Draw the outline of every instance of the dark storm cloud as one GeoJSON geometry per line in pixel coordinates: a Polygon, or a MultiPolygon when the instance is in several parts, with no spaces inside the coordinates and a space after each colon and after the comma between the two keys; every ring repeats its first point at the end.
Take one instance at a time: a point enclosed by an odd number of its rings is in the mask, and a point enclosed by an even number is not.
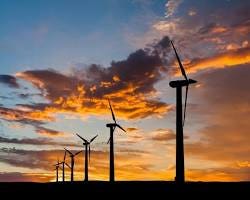
{"type": "Polygon", "coordinates": [[[30,82],[43,92],[43,95],[47,97],[48,99],[53,100],[58,97],[63,95],[68,96],[71,92],[73,88],[74,90],[78,82],[78,80],[74,79],[74,77],[67,76],[60,73],[54,70],[50,69],[51,70],[35,70],[27,71],[20,73],[17,74],[17,76],[26,80],[30,82]]]}
{"type": "Polygon", "coordinates": [[[17,88],[19,88],[19,84],[17,82],[16,78],[14,76],[8,75],[0,75],[0,83],[6,84],[10,87],[17,88]]]}
{"type": "MultiPolygon", "coordinates": [[[[111,66],[107,68],[94,64],[84,68],[78,68],[70,75],[65,75],[54,70],[40,70],[26,71],[18,74],[18,76],[31,82],[37,87],[43,91],[45,95],[52,101],[61,96],[63,97],[72,93],[72,91],[76,90],[77,85],[82,84],[90,87],[94,85],[98,86],[94,95],[100,98],[107,93],[111,93],[114,91],[118,91],[124,88],[129,84],[133,84],[139,88],[136,92],[141,92],[139,93],[154,91],[154,84],[162,78],[160,73],[164,68],[164,56],[169,50],[169,38],[166,36],[156,43],[151,45],[146,49],[140,49],[130,54],[127,59],[120,61],[112,61],[111,66]],[[114,81],[113,80],[116,75],[121,80],[117,80],[118,83],[112,87],[104,87],[101,83],[114,81]]],[[[87,96],[93,95],[89,88],[87,88],[87,96]]]]}

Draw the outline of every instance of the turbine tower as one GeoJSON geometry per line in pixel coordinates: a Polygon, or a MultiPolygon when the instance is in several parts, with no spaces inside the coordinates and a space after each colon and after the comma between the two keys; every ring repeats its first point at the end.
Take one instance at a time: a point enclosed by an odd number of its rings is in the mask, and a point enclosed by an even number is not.
{"type": "Polygon", "coordinates": [[[88,163],[90,160],[90,156],[91,150],[90,145],[95,139],[98,135],[97,135],[94,137],[89,141],[88,141],[82,137],[78,134],[76,134],[79,138],[83,140],[83,146],[85,146],[85,177],[84,181],[86,181],[87,183],[88,179],[88,163]]]}
{"type": "Polygon", "coordinates": [[[175,179],[176,183],[181,184],[183,184],[185,181],[184,160],[184,154],[183,133],[183,129],[185,121],[186,113],[186,108],[188,91],[189,85],[192,84],[196,83],[197,81],[192,79],[188,79],[186,73],[178,55],[176,50],[172,41],[170,41],[174,50],[180,69],[182,74],[185,79],[186,80],[180,80],[172,81],[169,83],[170,87],[175,88],[176,88],[176,175],[175,179]],[[186,87],[185,99],[184,108],[184,114],[183,116],[182,109],[182,87],[186,87]]]}
{"type": "Polygon", "coordinates": [[[125,132],[126,132],[125,129],[124,129],[118,124],[117,123],[115,117],[110,101],[108,99],[110,109],[111,111],[112,116],[114,123],[110,123],[106,124],[106,127],[110,128],[110,137],[108,143],[110,143],[110,178],[110,182],[114,182],[115,181],[114,162],[114,143],[113,136],[115,128],[117,127],[124,131],[125,132]]]}
{"type": "Polygon", "coordinates": [[[69,154],[69,155],[71,159],[71,166],[70,166],[66,163],[65,163],[71,170],[71,182],[75,181],[74,180],[74,157],[83,151],[76,152],[74,155],[71,151],[67,150],[69,149],[64,148],[69,154]]]}

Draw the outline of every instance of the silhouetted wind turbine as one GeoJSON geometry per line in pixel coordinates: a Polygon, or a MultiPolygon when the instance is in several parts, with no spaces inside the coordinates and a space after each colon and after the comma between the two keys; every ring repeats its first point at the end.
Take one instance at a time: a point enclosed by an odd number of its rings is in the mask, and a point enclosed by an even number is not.
{"type": "Polygon", "coordinates": [[[58,164],[62,164],[62,180],[64,183],[65,179],[65,165],[66,153],[66,149],[64,153],[64,158],[62,162],[58,163],[58,164]]]}
{"type": "Polygon", "coordinates": [[[59,161],[56,162],[58,163],[52,166],[55,166],[56,174],[56,182],[58,182],[58,177],[59,165],[60,165],[59,161]]]}
{"type": "Polygon", "coordinates": [[[184,160],[184,154],[183,135],[183,129],[185,121],[186,113],[186,108],[188,91],[189,85],[198,82],[192,79],[188,79],[186,73],[178,55],[176,50],[172,41],[170,41],[174,50],[181,72],[185,80],[180,80],[172,81],[169,83],[170,87],[175,88],[176,88],[176,175],[175,179],[177,183],[181,184],[185,182],[184,160]],[[184,116],[182,113],[182,87],[186,86],[185,100],[184,107],[184,116]]]}
{"type": "Polygon", "coordinates": [[[106,124],[107,125],[105,126],[110,128],[110,137],[108,143],[110,143],[110,182],[114,182],[115,180],[114,163],[114,145],[113,136],[115,128],[117,127],[124,131],[125,132],[126,132],[125,129],[124,129],[118,124],[117,123],[115,117],[110,101],[108,99],[110,109],[111,111],[112,116],[114,123],[110,123],[106,124]]]}
{"type": "Polygon", "coordinates": [[[64,148],[69,154],[69,155],[71,159],[71,166],[70,166],[66,163],[65,163],[71,170],[71,182],[75,181],[74,180],[74,157],[83,151],[76,152],[74,155],[71,151],[67,150],[69,149],[64,148]]]}
{"type": "Polygon", "coordinates": [[[90,145],[95,139],[98,135],[97,135],[94,137],[89,141],[88,141],[82,137],[78,134],[76,134],[79,138],[83,140],[83,144],[85,147],[85,177],[84,181],[88,181],[88,161],[90,161],[90,156],[91,150],[90,145]]]}

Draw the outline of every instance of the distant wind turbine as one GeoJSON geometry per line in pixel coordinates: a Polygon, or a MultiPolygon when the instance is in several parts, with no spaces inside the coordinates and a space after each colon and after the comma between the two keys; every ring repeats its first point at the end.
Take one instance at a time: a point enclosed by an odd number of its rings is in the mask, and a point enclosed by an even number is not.
{"type": "Polygon", "coordinates": [[[57,164],[62,165],[62,181],[65,182],[65,165],[66,153],[66,149],[64,152],[64,158],[62,162],[61,162],[57,164]]]}
{"type": "Polygon", "coordinates": [[[110,182],[114,182],[115,181],[115,177],[114,160],[114,143],[113,136],[115,128],[117,127],[124,131],[125,132],[126,132],[124,128],[123,128],[118,124],[117,123],[115,117],[110,101],[108,99],[110,109],[114,123],[110,123],[106,124],[106,127],[110,128],[110,137],[108,141],[109,144],[110,142],[110,182]]]}
{"type": "Polygon", "coordinates": [[[59,179],[58,176],[59,178],[58,173],[60,166],[59,160],[56,162],[58,163],[52,166],[55,166],[56,174],[56,181],[57,183],[59,179]]]}
{"type": "Polygon", "coordinates": [[[75,156],[82,152],[82,151],[77,152],[74,154],[70,151],[68,149],[64,148],[69,154],[69,155],[71,159],[71,165],[70,166],[66,163],[65,163],[71,170],[71,182],[75,181],[74,180],[74,161],[75,163],[74,158],[75,156]]]}
{"type": "Polygon", "coordinates": [[[83,140],[83,144],[85,147],[85,177],[84,181],[86,181],[87,183],[88,179],[88,162],[90,162],[90,159],[91,149],[90,145],[95,139],[98,135],[97,135],[94,137],[89,141],[82,137],[78,134],[76,134],[79,138],[83,140]]]}

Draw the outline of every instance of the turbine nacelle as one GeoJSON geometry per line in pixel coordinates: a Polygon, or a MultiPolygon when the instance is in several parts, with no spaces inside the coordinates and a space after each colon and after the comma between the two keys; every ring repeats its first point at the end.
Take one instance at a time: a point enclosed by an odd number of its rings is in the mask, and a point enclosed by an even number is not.
{"type": "Polygon", "coordinates": [[[169,83],[170,87],[174,88],[179,87],[187,86],[191,84],[197,83],[197,81],[192,79],[187,79],[189,80],[178,80],[172,81],[169,83]]]}
{"type": "Polygon", "coordinates": [[[114,123],[110,123],[106,124],[106,127],[114,127],[118,124],[114,123]]]}
{"type": "Polygon", "coordinates": [[[95,139],[98,135],[97,135],[91,139],[90,140],[90,141],[87,140],[78,134],[76,134],[82,141],[83,139],[83,145],[90,145],[95,139]]]}

